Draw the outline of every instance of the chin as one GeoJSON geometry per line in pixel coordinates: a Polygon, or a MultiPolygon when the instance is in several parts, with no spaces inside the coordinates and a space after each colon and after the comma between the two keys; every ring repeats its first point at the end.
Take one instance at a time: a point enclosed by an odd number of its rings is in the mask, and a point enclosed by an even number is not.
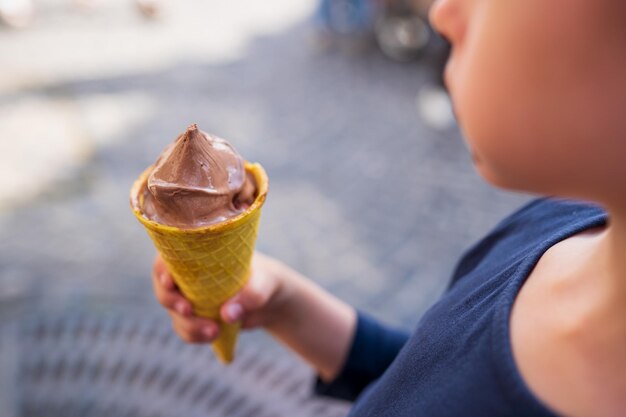
{"type": "Polygon", "coordinates": [[[510,191],[523,191],[512,184],[500,175],[499,175],[486,164],[484,162],[476,153],[472,153],[472,158],[474,162],[474,166],[479,175],[488,183],[493,186],[498,188],[503,189],[510,191]]]}

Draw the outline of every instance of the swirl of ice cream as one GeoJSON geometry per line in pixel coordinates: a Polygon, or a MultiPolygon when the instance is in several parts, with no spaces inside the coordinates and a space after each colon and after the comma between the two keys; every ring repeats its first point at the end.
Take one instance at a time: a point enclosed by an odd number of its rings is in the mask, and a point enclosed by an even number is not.
{"type": "Polygon", "coordinates": [[[194,123],[168,147],[162,153],[148,177],[145,188],[142,212],[148,218],[163,224],[186,229],[200,227],[220,222],[239,214],[251,205],[255,198],[256,186],[252,175],[246,172],[243,159],[231,145],[224,140],[201,131],[194,123]]]}

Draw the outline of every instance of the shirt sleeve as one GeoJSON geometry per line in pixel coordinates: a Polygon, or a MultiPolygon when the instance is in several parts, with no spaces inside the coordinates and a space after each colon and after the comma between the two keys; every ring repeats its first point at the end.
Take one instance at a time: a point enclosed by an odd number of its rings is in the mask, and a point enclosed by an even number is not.
{"type": "Polygon", "coordinates": [[[350,401],[354,401],[367,385],[382,375],[395,358],[410,336],[407,332],[386,326],[362,312],[358,312],[357,327],[348,356],[339,375],[331,383],[325,383],[318,377],[316,381],[314,390],[316,394],[350,401]]]}

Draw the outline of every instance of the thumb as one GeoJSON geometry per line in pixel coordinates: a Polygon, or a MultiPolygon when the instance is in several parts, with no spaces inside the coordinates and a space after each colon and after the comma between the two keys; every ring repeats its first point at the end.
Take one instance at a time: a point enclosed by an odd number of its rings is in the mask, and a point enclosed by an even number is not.
{"type": "Polygon", "coordinates": [[[248,314],[255,311],[260,310],[266,305],[273,292],[273,286],[269,280],[263,279],[260,276],[253,274],[248,282],[239,293],[222,305],[220,312],[222,319],[227,323],[234,323],[242,320],[248,314]]]}
{"type": "Polygon", "coordinates": [[[220,315],[223,321],[230,324],[240,321],[244,315],[244,311],[243,306],[241,302],[241,293],[239,293],[222,305],[220,309],[220,315]]]}

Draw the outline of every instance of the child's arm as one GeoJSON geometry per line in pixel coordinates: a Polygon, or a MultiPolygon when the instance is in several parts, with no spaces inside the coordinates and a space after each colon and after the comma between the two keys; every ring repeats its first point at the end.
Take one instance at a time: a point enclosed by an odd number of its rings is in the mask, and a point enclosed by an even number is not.
{"type": "MultiPolygon", "coordinates": [[[[243,328],[262,327],[269,331],[272,335],[299,355],[316,369],[323,380],[330,381],[339,373],[348,353],[356,326],[356,313],[354,309],[322,289],[292,269],[273,259],[263,255],[255,254],[252,268],[253,272],[249,281],[241,292],[223,305],[221,309],[222,319],[227,322],[242,321],[243,328]]],[[[174,329],[182,339],[190,343],[209,343],[218,336],[218,327],[215,321],[194,316],[190,304],[177,289],[161,258],[157,256],[153,273],[154,290],[158,300],[168,311],[173,320],[174,329]]]]}

